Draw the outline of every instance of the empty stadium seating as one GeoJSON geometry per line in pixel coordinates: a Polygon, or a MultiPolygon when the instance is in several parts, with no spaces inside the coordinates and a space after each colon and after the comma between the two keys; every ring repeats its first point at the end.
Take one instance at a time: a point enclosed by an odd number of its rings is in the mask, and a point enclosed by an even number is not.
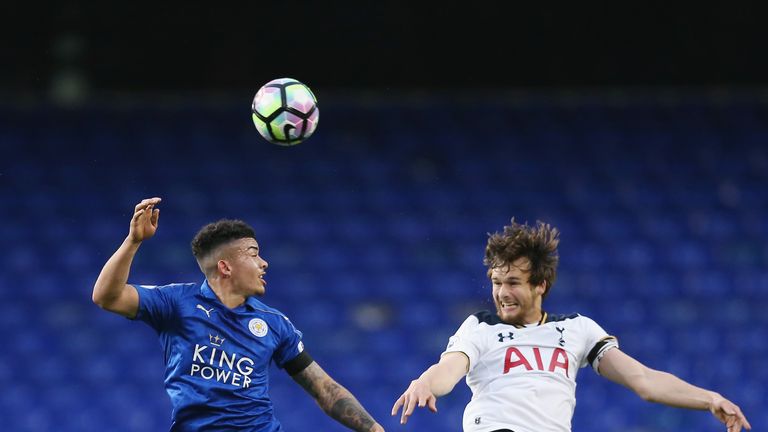
{"type": "MultiPolygon", "coordinates": [[[[652,367],[669,371],[695,384],[721,392],[740,405],[758,431],[768,423],[768,375],[762,361],[768,347],[768,103],[756,96],[736,93],[573,98],[557,95],[457,102],[443,97],[411,104],[385,100],[356,105],[325,97],[318,133],[299,147],[283,148],[264,143],[250,124],[246,106],[97,106],[71,111],[48,107],[0,108],[0,240],[5,248],[0,265],[0,326],[4,340],[0,352],[0,431],[157,431],[169,428],[170,405],[162,384],[162,352],[150,328],[102,311],[90,302],[91,289],[102,264],[125,237],[132,208],[142,197],[163,196],[160,230],[139,252],[130,281],[137,283],[195,282],[202,279],[189,250],[189,240],[201,225],[222,217],[239,217],[253,224],[269,267],[266,302],[286,313],[304,334],[306,347],[326,370],[354,393],[389,431],[458,431],[469,392],[464,384],[438,402],[439,414],[418,411],[405,428],[388,416],[392,404],[413,378],[437,359],[449,337],[469,313],[490,306],[482,258],[487,233],[498,230],[514,216],[519,221],[547,220],[562,230],[560,275],[544,307],[551,312],[587,314],[619,338],[624,350],[652,367]]],[[[573,431],[714,431],[722,429],[709,414],[654,406],[585,369],[580,372],[573,431]]],[[[273,369],[271,388],[278,416],[288,431],[342,431],[281,370],[273,369]]]]}

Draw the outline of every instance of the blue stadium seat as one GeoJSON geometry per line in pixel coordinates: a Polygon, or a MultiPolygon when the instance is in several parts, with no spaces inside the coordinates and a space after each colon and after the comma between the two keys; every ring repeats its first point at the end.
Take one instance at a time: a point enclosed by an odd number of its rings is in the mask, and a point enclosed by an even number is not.
{"type": "MultiPolygon", "coordinates": [[[[520,221],[545,220],[562,229],[559,278],[545,304],[546,311],[584,313],[619,337],[623,349],[655,368],[668,370],[733,398],[757,425],[768,423],[765,410],[768,375],[759,361],[768,349],[768,273],[765,269],[768,239],[768,150],[767,104],[758,97],[741,97],[725,102],[692,95],[672,102],[649,96],[617,102],[596,97],[579,101],[532,97],[523,103],[383,103],[366,106],[338,104],[325,108],[324,117],[340,126],[321,130],[308,142],[290,150],[265,144],[250,127],[232,123],[240,108],[87,108],[66,112],[43,108],[1,109],[0,145],[5,150],[0,177],[0,240],[6,251],[0,263],[0,323],[5,339],[0,355],[0,430],[127,431],[161,430],[169,426],[170,406],[162,385],[162,354],[154,332],[142,324],[107,314],[91,303],[90,292],[102,264],[126,235],[132,207],[142,196],[163,196],[161,228],[137,256],[130,282],[160,284],[203,280],[189,252],[189,240],[204,223],[223,217],[242,218],[253,224],[270,268],[265,302],[286,312],[304,333],[309,351],[341,382],[348,386],[386,426],[399,427],[387,414],[395,398],[444,350],[447,340],[469,313],[492,306],[482,260],[487,233],[499,230],[514,216],[520,221]]],[[[719,426],[706,414],[652,406],[585,369],[581,374],[573,430],[714,430],[719,426]]],[[[270,391],[287,430],[310,430],[318,424],[340,431],[288,377],[275,378],[270,391]],[[302,409],[301,417],[290,414],[294,402],[302,409]]],[[[408,430],[456,431],[470,392],[461,384],[440,402],[441,414],[418,413],[408,430]]]]}

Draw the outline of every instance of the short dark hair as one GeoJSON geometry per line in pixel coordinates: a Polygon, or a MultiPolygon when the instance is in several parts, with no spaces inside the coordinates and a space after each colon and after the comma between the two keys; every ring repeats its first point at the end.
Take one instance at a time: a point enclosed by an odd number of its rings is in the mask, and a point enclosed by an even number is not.
{"type": "Polygon", "coordinates": [[[255,238],[255,233],[252,227],[241,220],[222,219],[208,224],[200,229],[191,242],[191,247],[193,255],[199,260],[206,256],[217,247],[235,240],[246,238],[255,238]]]}
{"type": "Polygon", "coordinates": [[[543,296],[547,295],[556,278],[556,274],[559,257],[557,250],[559,242],[559,231],[548,224],[538,221],[534,227],[526,224],[519,224],[512,218],[510,225],[504,227],[503,232],[490,234],[485,251],[484,263],[488,268],[488,275],[494,269],[512,264],[516,260],[525,256],[530,262],[530,269],[529,284],[538,285],[546,280],[546,287],[543,296]]]}

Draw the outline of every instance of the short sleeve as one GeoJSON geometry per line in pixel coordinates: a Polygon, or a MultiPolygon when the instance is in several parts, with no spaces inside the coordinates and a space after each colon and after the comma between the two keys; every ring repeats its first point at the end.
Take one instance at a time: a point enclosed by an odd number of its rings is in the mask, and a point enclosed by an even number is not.
{"type": "Polygon", "coordinates": [[[178,284],[172,284],[163,286],[139,285],[133,285],[139,294],[139,305],[137,314],[135,319],[145,322],[159,333],[166,328],[174,315],[176,302],[175,300],[184,285],[178,284]]]}
{"type": "Polygon", "coordinates": [[[473,315],[467,318],[459,328],[454,335],[450,337],[446,349],[441,355],[451,352],[461,352],[468,356],[469,362],[469,370],[471,371],[476,364],[480,354],[480,349],[477,338],[475,336],[479,323],[478,318],[473,315]]]}
{"type": "Polygon", "coordinates": [[[296,329],[292,322],[286,317],[281,315],[279,319],[283,321],[281,328],[280,337],[277,348],[273,356],[274,361],[278,367],[283,368],[287,362],[291,361],[304,351],[304,348],[302,340],[302,333],[296,329]]]}
{"type": "Polygon", "coordinates": [[[610,335],[600,326],[596,322],[589,318],[582,316],[585,345],[584,346],[584,354],[580,362],[580,367],[584,367],[589,364],[598,374],[599,363],[603,356],[608,350],[618,347],[618,342],[615,336],[610,335]]]}

